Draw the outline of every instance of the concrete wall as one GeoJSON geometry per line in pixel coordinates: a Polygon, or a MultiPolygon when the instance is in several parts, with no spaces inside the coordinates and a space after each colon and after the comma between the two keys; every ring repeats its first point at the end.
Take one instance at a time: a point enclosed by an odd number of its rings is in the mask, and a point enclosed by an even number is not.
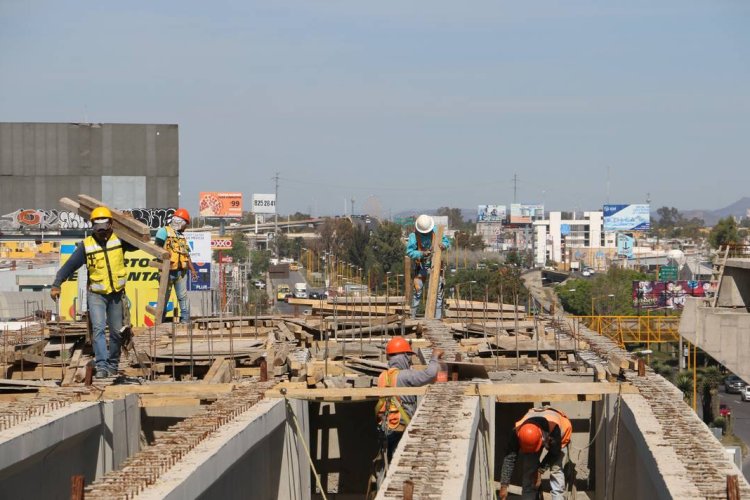
{"type": "Polygon", "coordinates": [[[30,419],[0,433],[0,498],[26,498],[65,499],[70,497],[70,483],[72,475],[84,475],[87,484],[121,464],[128,455],[138,451],[140,426],[137,395],[122,400],[94,403],[75,403],[30,419]]]}
{"type": "Polygon", "coordinates": [[[283,399],[266,399],[256,404],[252,408],[218,430],[189,453],[187,457],[160,477],[158,483],[140,495],[141,499],[183,499],[194,498],[211,499],[215,498],[232,499],[261,498],[265,499],[306,500],[310,498],[309,464],[301,440],[309,441],[309,420],[306,402],[291,400],[290,404],[304,434],[300,439],[291,422],[283,399]]]}
{"type": "Polygon", "coordinates": [[[688,298],[680,321],[679,331],[682,336],[699,347],[733,372],[745,380],[750,380],[750,364],[746,362],[750,357],[750,314],[743,309],[714,308],[703,306],[701,300],[697,298],[688,298]]]}
{"type": "Polygon", "coordinates": [[[61,197],[73,197],[82,192],[102,200],[105,194],[113,198],[107,202],[123,201],[135,186],[145,186],[144,200],[133,199],[133,204],[117,208],[153,208],[176,207],[178,203],[178,125],[42,123],[0,123],[0,174],[3,180],[0,184],[0,215],[11,213],[21,208],[50,209],[60,208],[58,202],[61,197]]]}

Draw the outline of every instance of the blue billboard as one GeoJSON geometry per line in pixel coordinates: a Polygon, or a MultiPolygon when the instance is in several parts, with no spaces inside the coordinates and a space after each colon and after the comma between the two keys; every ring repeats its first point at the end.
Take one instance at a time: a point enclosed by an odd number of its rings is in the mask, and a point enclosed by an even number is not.
{"type": "Polygon", "coordinates": [[[650,205],[646,204],[620,204],[616,205],[604,205],[603,210],[603,224],[605,232],[626,231],[645,231],[650,230],[650,205]]]}
{"type": "Polygon", "coordinates": [[[193,279],[189,272],[188,274],[188,291],[194,291],[211,290],[211,263],[194,263],[194,266],[197,272],[197,279],[193,279]]]}
{"type": "Polygon", "coordinates": [[[617,234],[616,242],[617,244],[617,255],[626,257],[629,259],[633,258],[633,249],[635,241],[633,237],[629,235],[625,234],[617,234]]]}

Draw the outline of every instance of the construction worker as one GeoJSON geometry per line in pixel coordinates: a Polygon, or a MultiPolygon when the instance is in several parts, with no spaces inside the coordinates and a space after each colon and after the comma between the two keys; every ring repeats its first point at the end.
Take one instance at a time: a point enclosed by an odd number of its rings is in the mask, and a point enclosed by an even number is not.
{"type": "MultiPolygon", "coordinates": [[[[432,263],[431,259],[432,243],[435,224],[433,218],[428,215],[422,214],[415,220],[415,230],[409,236],[406,248],[406,254],[413,262],[413,290],[411,312],[411,319],[416,318],[417,311],[422,295],[426,278],[431,274],[432,263]]],[[[438,319],[442,317],[442,308],[444,292],[444,278],[440,269],[438,271],[439,286],[437,296],[435,316],[438,319]]],[[[441,248],[446,251],[450,246],[450,240],[444,235],[441,242],[441,248]]]]}
{"type": "MultiPolygon", "coordinates": [[[[386,346],[386,352],[388,360],[388,369],[379,374],[378,387],[416,387],[423,386],[434,381],[438,373],[439,367],[438,360],[442,359],[445,351],[437,348],[433,349],[429,364],[425,370],[413,370],[410,356],[414,354],[408,341],[402,337],[396,336],[391,339],[386,346]]],[[[416,410],[417,404],[417,396],[395,396],[381,399],[376,407],[376,413],[379,427],[386,440],[387,448],[387,458],[389,463],[397,445],[416,410]]]]}
{"type": "MultiPolygon", "coordinates": [[[[166,301],[168,301],[173,285],[180,310],[180,323],[187,324],[190,316],[190,310],[187,292],[187,273],[189,269],[193,279],[197,279],[197,274],[190,257],[190,248],[184,234],[184,230],[190,222],[190,214],[185,208],[178,208],[172,216],[170,224],[159,229],[154,237],[156,245],[166,248],[170,254],[170,267],[169,282],[166,293],[166,301]]],[[[166,321],[166,307],[163,315],[162,321],[166,321]]]]}
{"type": "Polygon", "coordinates": [[[61,283],[73,275],[82,265],[86,264],[88,273],[88,284],[87,303],[93,338],[93,346],[95,357],[95,378],[104,378],[117,375],[121,348],[121,332],[123,325],[123,301],[126,301],[125,295],[126,273],[124,252],[134,251],[138,249],[119,239],[112,231],[112,212],[107,207],[98,207],[91,212],[93,235],[86,237],[76,248],[71,256],[57,272],[50,294],[53,300],[57,301],[60,295],[61,283]],[[104,331],[109,325],[109,349],[104,331]]]}
{"type": "Polygon", "coordinates": [[[552,500],[563,500],[566,487],[563,466],[563,461],[567,453],[572,433],[572,425],[565,413],[550,407],[544,408],[531,408],[515,425],[511,435],[501,471],[501,486],[499,498],[503,500],[507,498],[508,488],[519,453],[523,472],[522,479],[522,500],[536,500],[541,484],[541,475],[550,468],[550,483],[552,500]],[[542,448],[548,450],[544,460],[540,462],[542,448]]]}

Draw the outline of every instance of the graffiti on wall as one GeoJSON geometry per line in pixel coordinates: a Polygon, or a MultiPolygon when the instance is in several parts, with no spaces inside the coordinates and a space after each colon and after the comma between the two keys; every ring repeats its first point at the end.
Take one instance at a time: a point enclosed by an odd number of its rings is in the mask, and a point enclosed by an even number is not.
{"type": "MultiPolygon", "coordinates": [[[[88,229],[92,226],[89,221],[75,213],[67,211],[51,209],[21,209],[14,212],[0,216],[0,231],[19,231],[23,229],[36,230],[65,230],[88,229]]],[[[138,208],[136,209],[124,209],[123,213],[131,215],[134,219],[147,225],[152,229],[157,229],[169,223],[174,212],[174,208],[156,208],[152,209],[138,208]]]]}

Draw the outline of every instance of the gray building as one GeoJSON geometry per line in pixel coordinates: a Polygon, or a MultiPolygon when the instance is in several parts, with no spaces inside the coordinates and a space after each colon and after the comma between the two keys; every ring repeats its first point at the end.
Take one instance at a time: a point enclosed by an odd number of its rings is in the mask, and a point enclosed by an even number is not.
{"type": "Polygon", "coordinates": [[[177,207],[179,172],[178,149],[178,126],[174,124],[105,124],[83,123],[0,123],[0,216],[24,209],[60,209],[58,200],[63,197],[75,198],[77,194],[88,194],[116,208],[158,208],[177,207]]]}

